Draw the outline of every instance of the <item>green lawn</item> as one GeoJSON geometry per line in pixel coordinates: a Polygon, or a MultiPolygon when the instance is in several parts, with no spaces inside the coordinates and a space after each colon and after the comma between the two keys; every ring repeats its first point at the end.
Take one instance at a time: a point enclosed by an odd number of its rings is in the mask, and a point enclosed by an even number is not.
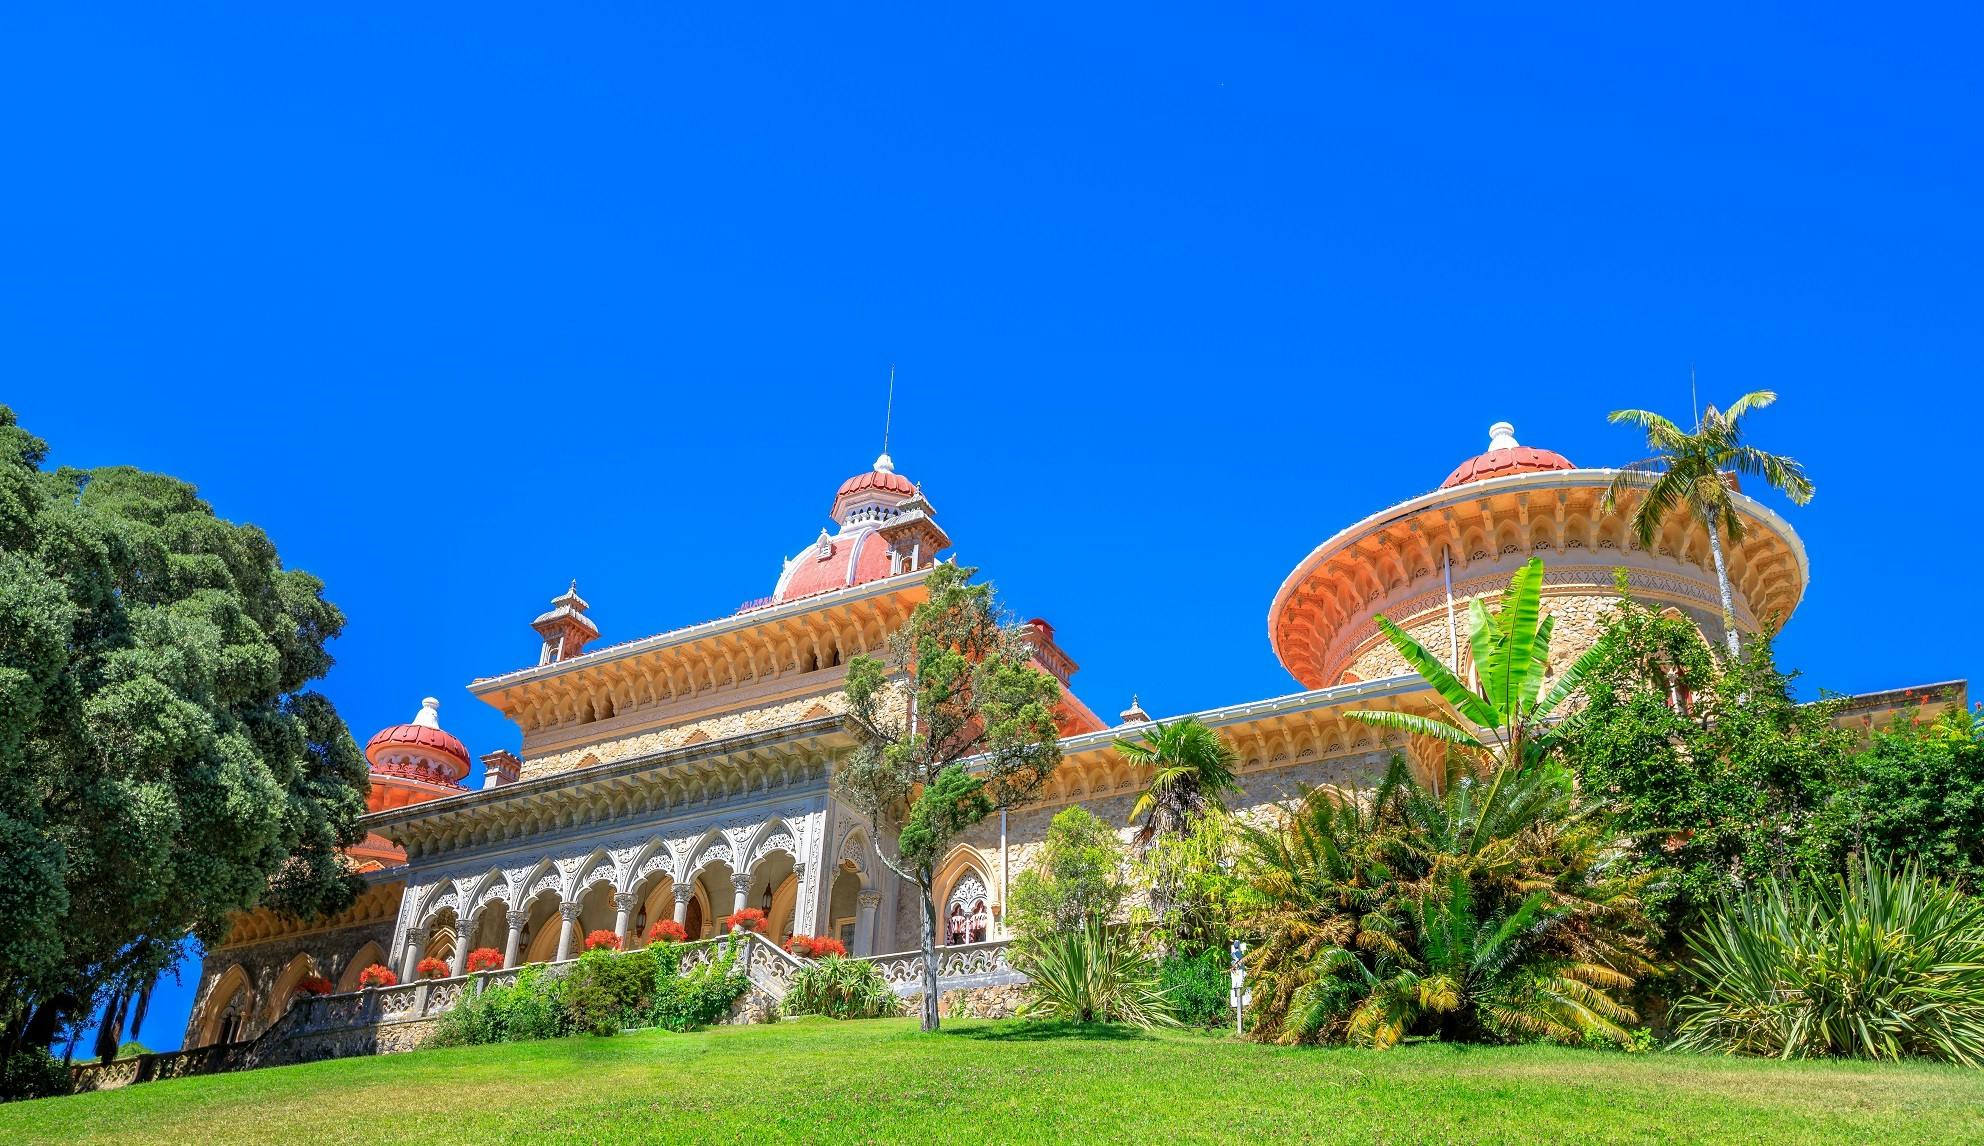
{"type": "Polygon", "coordinates": [[[926,1037],[904,1019],[843,1023],[812,1020],[682,1035],[659,1032],[423,1052],[147,1084],[118,1091],[0,1106],[0,1141],[213,1144],[236,1142],[419,1142],[429,1146],[486,1141],[905,1141],[1168,1140],[1761,1142],[1984,1141],[1984,1074],[1925,1065],[1785,1064],[1663,1054],[1640,1056],[1552,1049],[1414,1045],[1387,1052],[1271,1048],[1196,1035],[1139,1036],[1120,1031],[960,1021],[926,1037]]]}

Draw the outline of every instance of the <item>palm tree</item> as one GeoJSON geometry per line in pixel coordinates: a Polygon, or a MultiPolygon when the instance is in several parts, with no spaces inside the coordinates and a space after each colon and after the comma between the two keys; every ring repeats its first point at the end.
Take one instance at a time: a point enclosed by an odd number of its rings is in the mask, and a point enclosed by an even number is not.
{"type": "Polygon", "coordinates": [[[1796,460],[1742,443],[1740,421],[1748,412],[1768,406],[1777,399],[1773,391],[1745,393],[1724,412],[1711,405],[1699,416],[1694,433],[1683,432],[1670,420],[1646,410],[1628,409],[1611,412],[1609,422],[1634,424],[1644,430],[1651,456],[1621,467],[1604,498],[1603,510],[1615,513],[1622,494],[1640,488],[1645,494],[1632,511],[1631,527],[1641,547],[1651,549],[1666,519],[1683,506],[1706,528],[1718,584],[1726,643],[1732,657],[1740,654],[1732,590],[1723,549],[1724,535],[1732,545],[1743,541],[1744,526],[1725,476],[1728,471],[1759,478],[1801,507],[1811,500],[1815,487],[1796,460]]]}
{"type": "Polygon", "coordinates": [[[1129,763],[1153,769],[1151,780],[1130,813],[1130,821],[1145,820],[1134,842],[1140,850],[1148,847],[1158,835],[1184,835],[1194,817],[1208,810],[1225,810],[1221,796],[1239,790],[1234,771],[1239,756],[1219,734],[1195,718],[1189,717],[1145,730],[1141,740],[1116,739],[1115,747],[1129,763]]]}

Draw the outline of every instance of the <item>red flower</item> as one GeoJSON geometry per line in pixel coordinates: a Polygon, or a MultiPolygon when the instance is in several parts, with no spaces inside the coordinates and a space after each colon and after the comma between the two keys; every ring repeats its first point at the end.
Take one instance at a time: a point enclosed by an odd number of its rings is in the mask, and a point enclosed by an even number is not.
{"type": "Polygon", "coordinates": [[[599,929],[587,934],[584,941],[584,950],[589,951],[604,949],[617,950],[622,949],[622,940],[614,931],[599,929]]]}
{"type": "Polygon", "coordinates": [[[804,958],[819,959],[834,957],[845,957],[848,953],[844,944],[836,938],[825,936],[794,935],[785,945],[785,949],[793,954],[804,958]]]}
{"type": "Polygon", "coordinates": [[[467,971],[476,972],[501,969],[504,961],[503,953],[494,948],[485,947],[471,950],[467,957],[467,971]]]}
{"type": "Polygon", "coordinates": [[[418,961],[415,968],[416,974],[422,978],[431,978],[448,977],[451,969],[447,961],[435,956],[428,956],[418,961]]]}
{"type": "Polygon", "coordinates": [[[397,985],[398,981],[396,974],[392,970],[381,964],[374,963],[365,968],[358,977],[358,982],[361,987],[389,987],[397,985]]]}
{"type": "Polygon", "coordinates": [[[314,975],[303,977],[295,986],[294,991],[297,995],[310,996],[317,996],[328,995],[334,991],[334,984],[327,977],[314,975]]]}
{"type": "Polygon", "coordinates": [[[746,908],[724,919],[723,923],[728,929],[750,931],[762,933],[767,930],[768,923],[765,911],[755,908],[746,908]]]}
{"type": "Polygon", "coordinates": [[[671,919],[663,919],[652,925],[645,936],[649,943],[663,942],[668,943],[680,943],[688,939],[685,927],[671,919]]]}

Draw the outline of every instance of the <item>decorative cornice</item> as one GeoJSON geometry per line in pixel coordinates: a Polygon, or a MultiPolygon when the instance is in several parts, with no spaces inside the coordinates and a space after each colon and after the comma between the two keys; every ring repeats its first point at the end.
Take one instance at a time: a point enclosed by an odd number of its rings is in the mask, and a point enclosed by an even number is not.
{"type": "MultiPolygon", "coordinates": [[[[1342,665],[1346,633],[1369,621],[1385,602],[1442,580],[1442,557],[1449,554],[1456,579],[1483,563],[1504,570],[1533,553],[1544,552],[1548,563],[1591,562],[1608,548],[1617,555],[1613,564],[1654,572],[1693,576],[1713,584],[1705,530],[1683,514],[1670,521],[1651,551],[1641,550],[1622,534],[1624,518],[1602,514],[1598,506],[1617,471],[1604,468],[1523,473],[1434,491],[1380,511],[1341,531],[1312,551],[1284,580],[1268,613],[1270,642],[1277,656],[1297,679],[1318,687],[1334,680],[1323,665],[1342,665]]],[[[1748,530],[1744,543],[1727,551],[1740,619],[1787,618],[1802,598],[1810,576],[1803,544],[1780,516],[1754,499],[1731,491],[1748,530]]]]}
{"type": "Polygon", "coordinates": [[[750,733],[641,755],[368,815],[360,823],[405,848],[410,860],[463,848],[489,846],[580,827],[595,828],[697,806],[826,781],[834,757],[849,745],[840,717],[823,717],[764,732],[750,733]]]}
{"type": "Polygon", "coordinates": [[[759,609],[592,652],[580,657],[473,682],[469,691],[517,722],[527,735],[547,733],[569,741],[598,731],[603,737],[643,731],[725,709],[741,693],[802,689],[814,679],[831,682],[826,673],[855,655],[877,649],[923,597],[927,568],[759,609]]]}

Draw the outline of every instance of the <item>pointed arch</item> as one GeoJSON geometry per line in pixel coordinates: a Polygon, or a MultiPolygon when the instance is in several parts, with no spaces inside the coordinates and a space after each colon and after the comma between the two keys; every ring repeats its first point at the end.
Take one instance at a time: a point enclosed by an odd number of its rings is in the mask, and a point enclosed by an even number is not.
{"type": "Polygon", "coordinates": [[[461,901],[464,906],[463,915],[469,918],[477,917],[491,900],[502,900],[507,904],[509,900],[509,886],[502,870],[498,867],[493,866],[473,883],[461,901]]]}
{"type": "Polygon", "coordinates": [[[374,964],[386,965],[386,952],[378,941],[368,941],[356,950],[346,962],[339,976],[336,990],[341,993],[359,990],[358,977],[365,968],[374,964]]]}
{"type": "Polygon", "coordinates": [[[541,859],[511,886],[509,900],[512,909],[523,909],[538,895],[547,890],[559,893],[563,881],[556,868],[549,859],[541,859]]]}
{"type": "Polygon", "coordinates": [[[574,867],[572,877],[564,888],[564,899],[575,900],[593,884],[604,881],[617,887],[616,873],[609,853],[603,847],[597,848],[574,867]]]}
{"type": "Polygon", "coordinates": [[[198,1045],[208,1046],[225,1041],[239,1041],[246,1037],[253,1018],[254,996],[252,981],[240,962],[231,965],[213,982],[201,1004],[198,1045]]]}
{"type": "Polygon", "coordinates": [[[668,874],[671,878],[677,867],[677,858],[665,840],[658,836],[653,836],[640,846],[630,858],[618,879],[620,890],[632,892],[637,890],[641,883],[657,872],[668,874]]]}
{"type": "Polygon", "coordinates": [[[284,1014],[293,1000],[296,987],[304,978],[317,974],[316,962],[308,953],[299,953],[291,959],[278,976],[266,1001],[263,1023],[272,1023],[284,1014]]]}

